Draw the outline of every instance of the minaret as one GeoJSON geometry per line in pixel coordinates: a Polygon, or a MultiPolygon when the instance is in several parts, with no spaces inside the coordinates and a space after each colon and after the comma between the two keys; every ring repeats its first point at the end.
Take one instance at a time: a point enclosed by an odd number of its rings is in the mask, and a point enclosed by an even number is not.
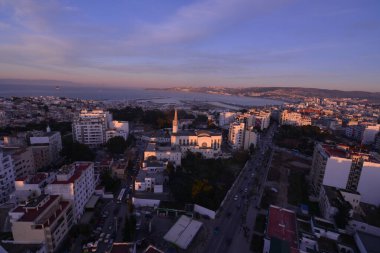
{"type": "Polygon", "coordinates": [[[172,133],[177,133],[178,131],[178,120],[177,113],[177,109],[175,109],[174,120],[173,119],[172,133]]]}

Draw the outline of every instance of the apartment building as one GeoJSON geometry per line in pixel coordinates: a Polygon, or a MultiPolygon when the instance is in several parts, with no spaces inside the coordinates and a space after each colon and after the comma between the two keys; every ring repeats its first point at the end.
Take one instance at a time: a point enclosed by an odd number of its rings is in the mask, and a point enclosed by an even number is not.
{"type": "Polygon", "coordinates": [[[380,124],[375,124],[377,125],[372,125],[366,126],[363,132],[362,139],[362,144],[366,144],[366,145],[375,143],[376,137],[376,136],[380,131],[380,124]]]}
{"type": "Polygon", "coordinates": [[[59,169],[55,181],[48,185],[46,189],[46,193],[53,195],[61,195],[65,200],[69,200],[73,202],[74,216],[74,222],[78,221],[84,212],[85,206],[88,201],[94,193],[95,187],[94,164],[90,162],[75,162],[70,165],[66,165],[59,169]]]}
{"type": "Polygon", "coordinates": [[[5,155],[1,150],[0,152],[0,204],[7,202],[9,199],[10,194],[14,191],[15,187],[14,188],[15,174],[14,167],[11,156],[9,155],[5,155]]]}
{"type": "Polygon", "coordinates": [[[166,167],[167,163],[151,158],[143,162],[143,166],[140,170],[136,178],[134,187],[136,191],[147,191],[157,193],[163,193],[163,185],[165,181],[165,177],[163,173],[166,167]]]}
{"type": "Polygon", "coordinates": [[[239,149],[243,148],[244,144],[244,140],[245,124],[244,122],[234,122],[230,124],[229,131],[228,139],[229,143],[233,149],[239,149]]]}
{"type": "Polygon", "coordinates": [[[12,233],[15,244],[32,243],[42,243],[46,244],[48,252],[54,252],[61,243],[74,223],[73,210],[71,202],[63,200],[60,195],[41,195],[38,197],[33,199],[23,206],[18,206],[9,212],[10,220],[12,224],[12,233]]]}
{"type": "Polygon", "coordinates": [[[35,163],[33,154],[32,147],[26,147],[28,148],[8,149],[7,149],[6,153],[10,154],[12,158],[15,172],[15,177],[18,178],[22,177],[26,177],[27,175],[34,174],[36,169],[35,167],[35,163]]]}
{"type": "Polygon", "coordinates": [[[260,111],[256,111],[252,112],[252,125],[253,127],[258,129],[263,130],[269,127],[270,123],[270,118],[271,114],[270,112],[260,111]]]}
{"type": "Polygon", "coordinates": [[[300,126],[311,125],[311,118],[306,116],[304,116],[300,113],[296,112],[289,112],[288,110],[284,110],[281,114],[281,125],[289,125],[300,126]]]}
{"type": "Polygon", "coordinates": [[[338,145],[328,145],[320,143],[316,145],[313,156],[311,175],[311,181],[313,189],[316,195],[319,195],[322,185],[330,186],[357,192],[359,192],[361,196],[361,201],[365,203],[376,205],[380,205],[380,196],[376,193],[380,190],[380,186],[378,183],[380,179],[380,163],[375,160],[370,154],[359,153],[351,151],[348,146],[338,145]]]}
{"type": "Polygon", "coordinates": [[[16,178],[14,183],[15,185],[15,190],[13,194],[12,193],[12,198],[15,203],[20,203],[27,202],[30,198],[39,196],[44,193],[44,190],[47,185],[51,183],[55,180],[55,173],[47,173],[39,172],[37,173],[28,175],[24,177],[20,177],[16,178]]]}
{"type": "Polygon", "coordinates": [[[62,141],[60,132],[54,131],[50,131],[50,128],[48,127],[46,132],[38,132],[34,133],[32,137],[30,137],[30,143],[32,150],[34,158],[36,169],[41,168],[49,165],[57,161],[60,157],[60,153],[62,149],[62,141]]]}
{"type": "Polygon", "coordinates": [[[221,112],[219,115],[219,126],[222,127],[227,126],[234,121],[237,114],[236,112],[232,112],[226,111],[228,112],[221,112]]]}
{"type": "Polygon", "coordinates": [[[94,110],[90,111],[86,110],[82,110],[75,118],[72,125],[73,136],[74,140],[87,145],[92,146],[96,146],[101,145],[105,143],[111,138],[116,136],[120,136],[127,140],[129,133],[129,123],[125,121],[112,121],[112,114],[107,111],[99,110],[94,110]]]}
{"type": "Polygon", "coordinates": [[[112,118],[111,114],[102,110],[94,110],[92,111],[82,110],[78,116],[74,119],[72,127],[73,135],[74,140],[87,145],[91,146],[95,146],[103,144],[106,142],[106,137],[105,133],[109,126],[109,122],[112,118]]]}

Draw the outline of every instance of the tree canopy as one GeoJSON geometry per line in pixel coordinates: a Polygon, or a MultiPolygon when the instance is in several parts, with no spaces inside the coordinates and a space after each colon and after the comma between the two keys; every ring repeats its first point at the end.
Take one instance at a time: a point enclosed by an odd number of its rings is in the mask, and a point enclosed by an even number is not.
{"type": "Polygon", "coordinates": [[[63,143],[63,148],[61,152],[62,157],[63,155],[67,160],[71,162],[76,161],[92,161],[96,158],[94,153],[87,145],[79,143],[80,142],[75,142],[64,140],[63,143]]]}
{"type": "Polygon", "coordinates": [[[119,136],[115,136],[115,137],[109,139],[106,144],[108,151],[114,154],[123,154],[125,150],[127,147],[127,143],[125,139],[123,137],[119,136]]]}

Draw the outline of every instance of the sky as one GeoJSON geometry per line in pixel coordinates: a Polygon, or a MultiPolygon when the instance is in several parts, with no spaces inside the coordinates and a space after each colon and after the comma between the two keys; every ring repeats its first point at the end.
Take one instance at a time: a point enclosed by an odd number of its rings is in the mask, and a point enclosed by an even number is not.
{"type": "Polygon", "coordinates": [[[214,0],[101,0],[0,0],[0,78],[63,80],[77,82],[84,85],[147,87],[196,86],[252,87],[257,86],[290,86],[353,90],[380,91],[380,0],[214,0]]]}

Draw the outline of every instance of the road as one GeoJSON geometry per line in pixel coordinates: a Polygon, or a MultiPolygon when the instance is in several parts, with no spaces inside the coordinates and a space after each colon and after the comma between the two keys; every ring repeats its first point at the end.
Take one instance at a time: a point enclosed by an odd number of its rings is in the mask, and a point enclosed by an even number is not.
{"type": "Polygon", "coordinates": [[[255,152],[242,170],[241,174],[239,175],[226,198],[223,209],[215,220],[213,231],[207,241],[203,251],[204,253],[221,252],[249,252],[249,240],[251,231],[253,227],[249,226],[256,217],[257,209],[256,209],[260,202],[269,167],[266,163],[272,157],[264,157],[269,154],[265,152],[272,146],[272,140],[276,125],[272,125],[261,139],[258,144],[255,152]],[[231,247],[236,241],[240,241],[242,236],[247,239],[243,245],[237,245],[238,251],[235,246],[231,247]],[[247,218],[248,214],[249,220],[247,218]]]}

